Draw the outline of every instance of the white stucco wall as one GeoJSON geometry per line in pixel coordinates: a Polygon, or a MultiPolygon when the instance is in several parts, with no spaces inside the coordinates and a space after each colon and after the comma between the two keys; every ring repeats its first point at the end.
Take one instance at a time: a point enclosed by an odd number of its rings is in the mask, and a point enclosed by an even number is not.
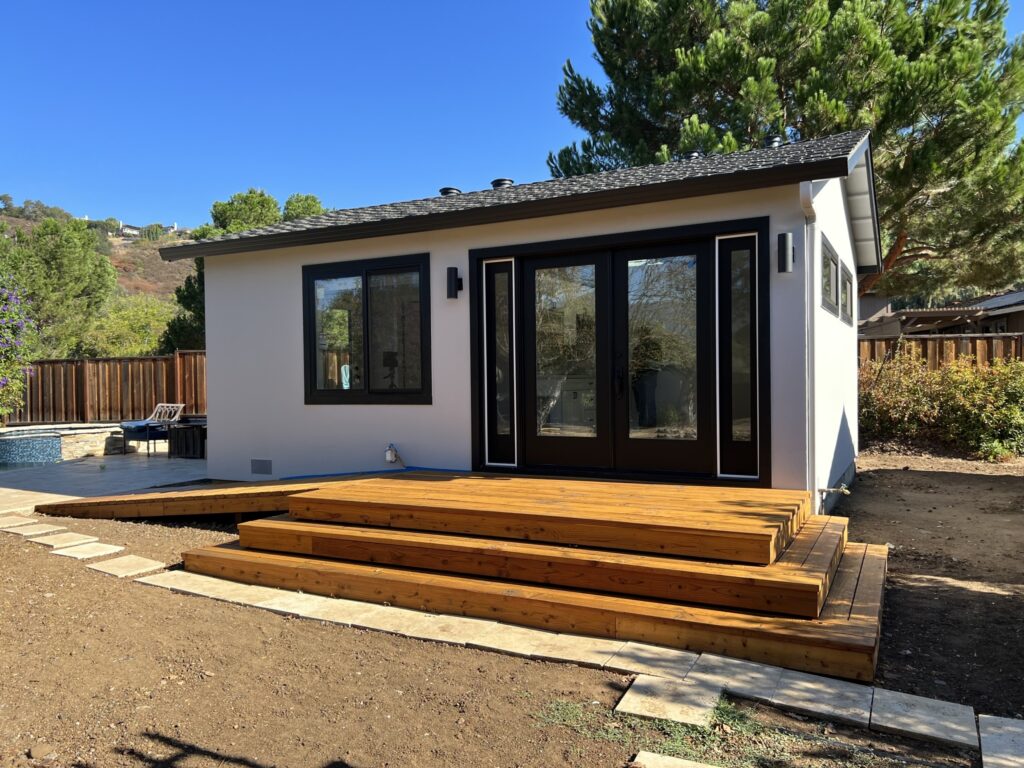
{"type": "Polygon", "coordinates": [[[395,443],[407,465],[448,469],[470,469],[471,462],[469,291],[452,301],[445,297],[445,270],[453,265],[468,279],[468,251],[472,249],[764,216],[770,216],[770,254],[771,293],[772,427],[772,480],[775,487],[807,488],[805,393],[807,351],[805,345],[805,259],[798,258],[794,274],[777,274],[776,234],[793,231],[798,255],[804,252],[803,218],[797,185],[785,187],[443,231],[240,254],[212,256],[206,259],[206,307],[208,360],[209,472],[215,478],[251,479],[250,459],[272,459],[274,477],[388,469],[383,459],[385,445],[395,443]],[[304,401],[301,267],[306,264],[430,252],[433,405],[306,405],[304,401]]]}
{"type": "MultiPolygon", "coordinates": [[[[815,183],[814,209],[817,215],[817,231],[813,257],[814,329],[813,361],[814,371],[814,487],[818,489],[835,487],[854,463],[858,449],[857,331],[856,269],[853,257],[851,237],[841,180],[815,183]],[[822,306],[822,236],[826,237],[841,262],[852,274],[854,295],[852,324],[845,321],[822,306]]],[[[835,495],[827,501],[834,502],[835,495]]]]}

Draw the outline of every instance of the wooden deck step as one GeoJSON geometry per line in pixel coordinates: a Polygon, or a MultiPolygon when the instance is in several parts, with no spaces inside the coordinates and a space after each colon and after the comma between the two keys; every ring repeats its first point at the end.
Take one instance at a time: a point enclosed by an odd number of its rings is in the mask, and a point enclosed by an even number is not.
{"type": "Polygon", "coordinates": [[[770,616],[492,579],[425,572],[394,567],[240,549],[237,545],[211,546],[185,553],[185,567],[190,571],[243,582],[441,613],[476,617],[563,632],[640,641],[743,658],[811,672],[866,681],[872,680],[877,656],[882,593],[887,553],[885,547],[848,544],[821,619],[806,619],[770,616]]]}
{"type": "Polygon", "coordinates": [[[330,558],[565,587],[814,618],[819,615],[846,542],[847,520],[839,517],[816,516],[807,521],[784,555],[774,565],[762,566],[701,561],[674,557],[571,547],[517,540],[491,539],[450,534],[310,522],[281,517],[253,521],[239,525],[240,544],[243,548],[330,558]]]}
{"type": "Polygon", "coordinates": [[[811,513],[811,495],[806,492],[579,480],[516,478],[505,476],[408,473],[339,483],[289,497],[289,513],[296,519],[338,522],[357,525],[472,535],[614,549],[764,565],[776,562],[811,513]]]}

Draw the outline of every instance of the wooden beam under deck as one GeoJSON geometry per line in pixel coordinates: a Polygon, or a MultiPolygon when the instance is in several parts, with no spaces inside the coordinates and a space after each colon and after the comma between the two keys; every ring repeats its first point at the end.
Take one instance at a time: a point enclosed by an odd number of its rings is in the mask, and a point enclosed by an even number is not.
{"type": "Polygon", "coordinates": [[[185,552],[185,565],[189,571],[250,583],[434,612],[497,620],[555,631],[647,642],[753,660],[826,675],[871,681],[877,657],[881,599],[887,552],[885,547],[870,545],[848,545],[843,561],[847,575],[856,572],[857,578],[836,579],[821,619],[801,619],[754,614],[512,582],[346,562],[304,556],[242,550],[236,545],[222,545],[185,552]],[[833,601],[838,610],[829,610],[833,601]]]}

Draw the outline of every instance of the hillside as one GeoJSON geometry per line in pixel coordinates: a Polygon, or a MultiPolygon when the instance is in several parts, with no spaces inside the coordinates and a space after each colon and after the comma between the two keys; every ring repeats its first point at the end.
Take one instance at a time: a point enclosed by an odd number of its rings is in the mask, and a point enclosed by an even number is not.
{"type": "Polygon", "coordinates": [[[170,241],[127,240],[113,236],[110,240],[112,248],[110,259],[117,271],[119,287],[129,294],[145,294],[173,298],[175,288],[181,284],[187,275],[193,273],[194,267],[192,260],[166,262],[160,259],[158,248],[170,241]]]}

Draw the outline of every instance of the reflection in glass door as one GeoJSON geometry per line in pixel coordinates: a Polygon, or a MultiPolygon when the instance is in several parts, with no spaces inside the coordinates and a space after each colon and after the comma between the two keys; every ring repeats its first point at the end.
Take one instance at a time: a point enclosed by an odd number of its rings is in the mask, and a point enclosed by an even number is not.
{"type": "Polygon", "coordinates": [[[515,427],[514,293],[513,261],[487,262],[484,267],[484,370],[486,437],[485,453],[489,464],[500,465],[514,465],[516,461],[515,427]]]}

